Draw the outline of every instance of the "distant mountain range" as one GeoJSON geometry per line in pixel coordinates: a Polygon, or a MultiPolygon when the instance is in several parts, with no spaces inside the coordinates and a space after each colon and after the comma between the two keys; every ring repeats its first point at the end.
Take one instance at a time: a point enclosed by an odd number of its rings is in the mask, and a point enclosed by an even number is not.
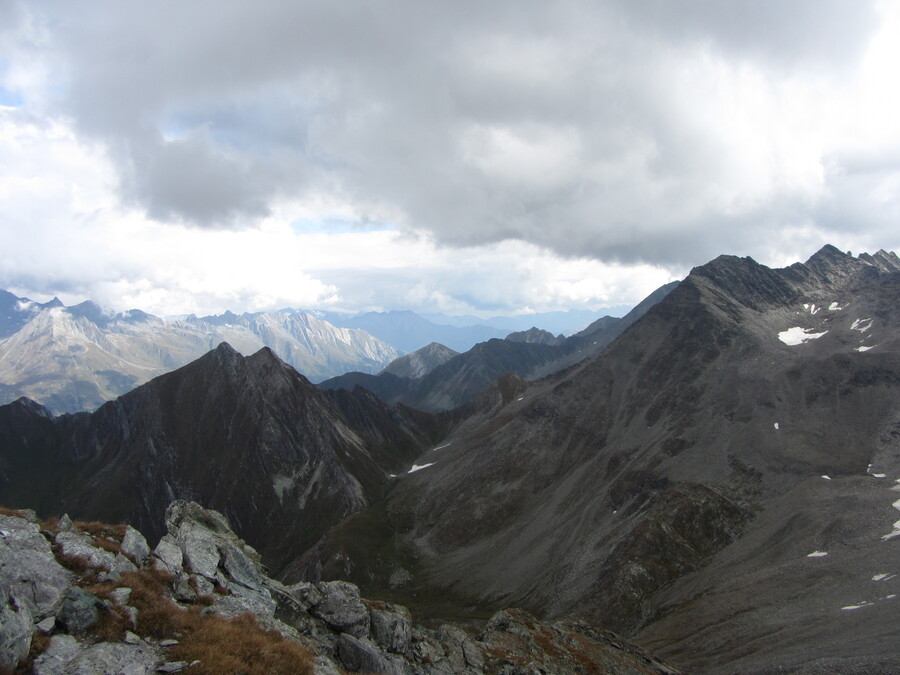
{"type": "MultiPolygon", "coordinates": [[[[353,317],[332,313],[288,309],[272,312],[179,317],[163,319],[135,309],[122,313],[110,313],[89,300],[67,308],[57,297],[46,303],[37,303],[0,290],[0,402],[8,402],[25,395],[58,412],[89,411],[155,377],[187,363],[225,341],[244,353],[253,353],[265,345],[315,383],[350,372],[379,373],[395,359],[431,343],[440,343],[448,352],[467,351],[478,343],[505,336],[508,331],[484,325],[456,326],[436,324],[410,311],[368,313],[353,317]]],[[[416,378],[427,374],[419,354],[416,378]]],[[[480,390],[490,379],[480,379],[475,385],[480,390]]]]}
{"type": "Polygon", "coordinates": [[[510,330],[483,325],[455,326],[437,324],[416,313],[408,311],[371,312],[352,317],[348,317],[326,312],[325,317],[335,325],[348,328],[362,329],[405,353],[414,351],[433,342],[441,344],[457,352],[467,351],[476,344],[494,338],[506,337],[510,330]]]}
{"type": "Polygon", "coordinates": [[[619,335],[679,285],[672,282],[656,290],[624,317],[601,317],[580,332],[566,339],[536,328],[511,334],[505,339],[492,339],[478,344],[462,354],[454,354],[449,350],[436,350],[433,344],[406,356],[377,375],[359,372],[351,372],[320,382],[321,388],[351,390],[362,386],[389,403],[400,403],[424,411],[435,412],[448,410],[471,401],[488,385],[505,373],[512,373],[527,379],[535,379],[558,371],[602,351],[619,335]]]}
{"type": "Polygon", "coordinates": [[[159,375],[190,362],[224,341],[249,354],[267,345],[294,368],[316,381],[350,370],[378,372],[402,353],[362,330],[337,327],[306,312],[292,311],[236,315],[231,313],[200,318],[192,316],[170,322],[137,310],[114,315],[89,301],[67,308],[57,299],[42,305],[0,290],[0,400],[9,401],[25,395],[44,404],[56,412],[88,411],[159,375]]]}

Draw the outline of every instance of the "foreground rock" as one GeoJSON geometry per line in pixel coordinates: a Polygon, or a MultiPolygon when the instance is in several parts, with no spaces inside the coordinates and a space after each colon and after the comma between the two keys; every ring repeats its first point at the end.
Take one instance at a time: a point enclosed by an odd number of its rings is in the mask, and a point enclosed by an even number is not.
{"type": "Polygon", "coordinates": [[[108,536],[115,528],[97,529],[93,534],[63,518],[63,529],[44,529],[22,516],[0,516],[0,588],[4,594],[0,627],[0,668],[47,675],[68,673],[245,672],[291,672],[330,675],[343,671],[392,674],[469,673],[676,673],[613,635],[576,623],[544,624],[518,609],[498,612],[478,635],[449,624],[434,630],[414,625],[406,607],[363,599],[355,585],[341,581],[285,585],[267,576],[256,551],[236,536],[224,516],[192,502],[175,501],[166,509],[166,534],[152,552],[137,530],[120,528],[121,536],[108,536]],[[212,661],[222,655],[191,651],[190,639],[203,643],[205,625],[236,626],[233,642],[247,641],[245,661],[212,661]],[[284,654],[278,663],[255,664],[260,653],[277,648],[284,654]],[[137,571],[118,572],[112,561],[124,556],[137,571]],[[54,555],[54,549],[75,572],[62,567],[54,555]],[[155,582],[157,597],[148,597],[148,588],[155,582]]]}

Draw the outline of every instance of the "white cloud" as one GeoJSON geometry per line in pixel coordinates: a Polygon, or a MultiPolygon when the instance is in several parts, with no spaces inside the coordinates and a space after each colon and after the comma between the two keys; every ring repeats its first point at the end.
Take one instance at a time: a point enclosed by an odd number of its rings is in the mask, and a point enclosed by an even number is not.
{"type": "Polygon", "coordinates": [[[20,98],[21,106],[0,110],[0,232],[13,244],[1,253],[5,285],[93,297],[115,305],[134,304],[156,312],[213,311],[290,305],[463,311],[539,309],[634,302],[658,285],[721,253],[752,255],[764,263],[786,264],[809,255],[827,241],[854,250],[900,247],[896,225],[900,212],[900,85],[894,71],[900,54],[900,11],[895,3],[840,0],[641,2],[525,2],[413,4],[387,0],[376,9],[310,0],[249,5],[164,1],[138,6],[128,3],[7,2],[0,7],[0,87],[20,98]],[[345,232],[328,227],[332,219],[359,225],[345,232]]]}

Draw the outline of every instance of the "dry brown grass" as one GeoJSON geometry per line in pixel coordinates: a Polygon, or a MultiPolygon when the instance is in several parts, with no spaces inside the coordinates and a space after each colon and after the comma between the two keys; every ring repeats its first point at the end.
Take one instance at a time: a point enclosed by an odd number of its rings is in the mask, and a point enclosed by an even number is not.
{"type": "Polygon", "coordinates": [[[174,658],[190,662],[200,660],[189,672],[201,675],[217,675],[221,673],[245,673],[249,675],[308,675],[313,673],[310,652],[301,646],[286,640],[275,631],[266,631],[259,627],[254,618],[248,614],[229,620],[214,616],[200,616],[196,610],[190,610],[183,626],[181,642],[172,648],[171,653],[174,658]]]}
{"type": "Polygon", "coordinates": [[[277,632],[262,630],[250,614],[230,620],[211,614],[203,615],[200,604],[184,609],[166,596],[173,577],[165,572],[147,569],[134,573],[126,573],[119,584],[133,588],[129,603],[138,609],[138,628],[140,633],[158,638],[177,638],[180,642],[170,650],[172,658],[190,662],[201,661],[188,671],[193,674],[245,673],[251,675],[270,673],[275,674],[312,674],[312,654],[301,646],[286,640],[277,632]]]}
{"type": "Polygon", "coordinates": [[[14,670],[4,669],[0,669],[0,675],[24,675],[32,673],[34,660],[48,648],[50,643],[50,636],[39,631],[35,631],[32,636],[31,648],[28,655],[14,670]]]}
{"type": "Polygon", "coordinates": [[[22,512],[19,510],[6,507],[0,506],[0,515],[11,517],[22,517],[22,512]]]}

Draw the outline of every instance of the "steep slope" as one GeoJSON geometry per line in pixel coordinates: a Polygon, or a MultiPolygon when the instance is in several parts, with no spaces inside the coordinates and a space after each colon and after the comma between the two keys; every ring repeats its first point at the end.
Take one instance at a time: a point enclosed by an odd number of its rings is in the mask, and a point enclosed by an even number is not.
{"type": "MultiPolygon", "coordinates": [[[[329,398],[266,348],[245,359],[224,343],[204,357],[180,369],[157,378],[95,411],[51,419],[45,409],[25,400],[0,408],[0,500],[52,513],[66,511],[85,519],[123,520],[141,527],[154,538],[160,536],[161,515],[172,498],[193,498],[226,513],[240,534],[266,554],[267,563],[274,572],[314,544],[326,529],[381,495],[389,480],[379,464],[400,465],[420,452],[417,431],[407,438],[382,408],[381,433],[391,438],[392,444],[373,445],[374,459],[365,440],[349,426],[329,398]]],[[[375,435],[371,423],[363,431],[370,439],[375,435]]]]}
{"type": "Polygon", "coordinates": [[[900,278],[893,253],[855,259],[827,246],[805,263],[773,271],[750,260],[724,256],[698,269],[599,356],[531,386],[483,426],[461,428],[448,442],[416,460],[424,469],[400,478],[387,506],[408,555],[418,560],[418,582],[482,605],[520,604],[544,615],[582,614],[609,627],[638,635],[658,653],[693,670],[763,672],[823,659],[842,668],[890,667],[900,659],[900,626],[893,608],[898,540],[890,487],[900,476],[900,278]]]}
{"type": "Polygon", "coordinates": [[[0,394],[6,402],[25,395],[59,412],[90,410],[150,379],[192,361],[225,340],[247,354],[268,346],[289,363],[315,381],[352,369],[375,373],[400,354],[396,350],[363,331],[335,327],[304,312],[234,315],[166,321],[136,310],[113,316],[89,301],[67,309],[58,301],[41,305],[7,294],[0,301],[8,310],[3,325],[10,335],[0,343],[0,394]]]}
{"type": "Polygon", "coordinates": [[[435,341],[426,346],[392,361],[380,374],[387,373],[402,378],[416,379],[425,376],[435,368],[446,362],[459,353],[435,341]]]}

